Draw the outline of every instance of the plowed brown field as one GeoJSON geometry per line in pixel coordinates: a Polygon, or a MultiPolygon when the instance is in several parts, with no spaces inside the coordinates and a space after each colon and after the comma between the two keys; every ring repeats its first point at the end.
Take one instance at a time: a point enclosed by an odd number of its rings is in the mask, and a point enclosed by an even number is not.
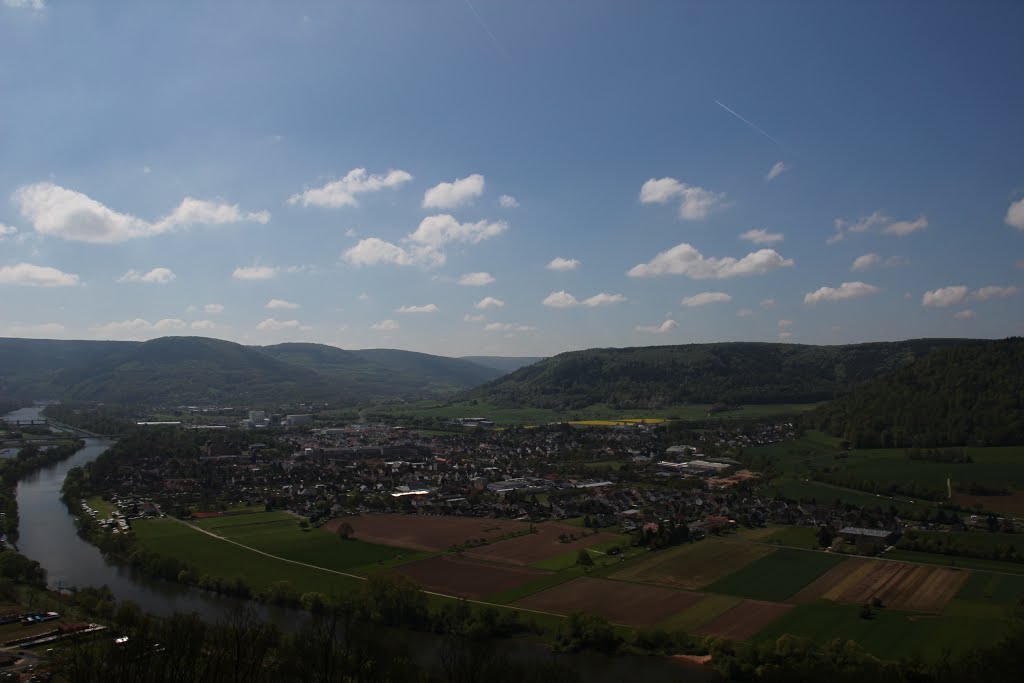
{"type": "Polygon", "coordinates": [[[744,600],[738,604],[712,620],[699,627],[694,633],[702,635],[714,635],[739,640],[745,640],[751,638],[772,622],[794,607],[792,605],[754,600],[744,600]]]}
{"type": "Polygon", "coordinates": [[[391,514],[365,514],[334,519],[324,524],[323,528],[333,532],[342,523],[347,522],[354,528],[354,538],[367,542],[425,551],[442,551],[471,539],[484,539],[493,540],[505,534],[529,530],[529,523],[488,518],[391,514]]]}
{"type": "Polygon", "coordinates": [[[393,571],[410,577],[427,590],[469,598],[479,599],[523,584],[551,573],[546,571],[524,567],[500,566],[452,555],[444,555],[411,563],[397,567],[393,571]]]}
{"type": "Polygon", "coordinates": [[[592,534],[588,529],[550,522],[535,525],[536,532],[466,550],[467,555],[484,559],[502,561],[520,565],[526,565],[568,552],[574,551],[603,542],[615,540],[616,535],[607,533],[592,534]],[[568,542],[562,542],[559,537],[564,534],[568,537],[578,536],[585,531],[586,535],[568,542]]]}
{"type": "Polygon", "coordinates": [[[599,615],[614,623],[643,627],[649,627],[681,611],[700,600],[703,596],[699,593],[600,579],[581,577],[519,600],[514,605],[532,609],[568,615],[577,612],[599,615]]]}
{"type": "Polygon", "coordinates": [[[871,570],[841,593],[836,599],[843,602],[866,603],[877,597],[886,607],[925,612],[940,612],[958,591],[969,575],[967,571],[938,567],[895,562],[875,562],[871,570]]]}

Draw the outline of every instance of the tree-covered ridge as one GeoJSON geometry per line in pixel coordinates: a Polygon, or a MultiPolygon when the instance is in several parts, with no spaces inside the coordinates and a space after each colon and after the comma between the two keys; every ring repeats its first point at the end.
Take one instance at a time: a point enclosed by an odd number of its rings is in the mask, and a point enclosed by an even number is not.
{"type": "Polygon", "coordinates": [[[948,348],[916,361],[892,374],[858,388],[846,396],[821,407],[806,417],[811,424],[834,435],[841,436],[857,447],[932,447],[970,444],[987,445],[1011,445],[1024,443],[1024,338],[1010,338],[948,348]]]}
{"type": "Polygon", "coordinates": [[[266,347],[251,347],[221,340],[198,337],[167,337],[144,342],[113,342],[0,339],[0,397],[58,399],[153,405],[243,403],[268,406],[304,402],[352,404],[383,399],[436,397],[472,387],[499,376],[500,372],[468,361],[395,350],[348,351],[320,344],[283,344],[266,347]]]}
{"type": "Polygon", "coordinates": [[[923,339],[916,340],[832,346],[740,342],[614,349],[594,349],[565,353],[531,365],[469,392],[467,396],[502,405],[527,405],[544,408],[575,409],[598,403],[623,408],[652,408],[687,403],[795,403],[829,400],[870,379],[883,376],[935,350],[965,344],[965,339],[923,339]]]}

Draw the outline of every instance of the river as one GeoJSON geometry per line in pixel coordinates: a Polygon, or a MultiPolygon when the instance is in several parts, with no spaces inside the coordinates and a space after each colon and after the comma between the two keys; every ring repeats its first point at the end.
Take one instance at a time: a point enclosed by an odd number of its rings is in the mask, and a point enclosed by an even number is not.
{"type": "MultiPolygon", "coordinates": [[[[78,536],[74,520],[59,497],[64,479],[69,470],[95,460],[114,442],[108,439],[85,438],[86,446],[69,459],[38,471],[20,481],[17,487],[19,514],[18,550],[45,568],[50,588],[63,588],[107,585],[118,599],[134,601],[146,612],[161,616],[182,612],[195,612],[209,621],[218,621],[231,611],[244,606],[252,607],[260,617],[288,631],[295,631],[309,618],[305,612],[243,601],[175,583],[148,578],[131,569],[106,560],[98,549],[78,536]]],[[[645,680],[654,683],[685,680],[700,681],[709,680],[709,672],[680,668],[659,657],[616,656],[610,657],[589,653],[553,655],[577,670],[587,681],[645,680]]],[[[406,642],[417,661],[429,667],[436,664],[443,637],[425,633],[400,631],[395,634],[406,642]]],[[[540,645],[518,641],[499,641],[502,652],[509,657],[530,659],[549,656],[548,650],[540,645]]],[[[12,420],[41,419],[41,407],[19,409],[5,417],[12,420]]]]}
{"type": "MultiPolygon", "coordinates": [[[[114,442],[107,439],[85,438],[85,447],[67,460],[38,471],[20,481],[17,487],[19,518],[18,551],[39,563],[47,570],[48,584],[53,588],[107,585],[118,599],[133,601],[152,614],[168,616],[176,612],[195,612],[210,620],[220,619],[228,610],[247,604],[243,601],[169,582],[151,579],[127,567],[108,561],[97,548],[78,536],[74,520],[59,497],[64,479],[69,470],[95,460],[114,442]]],[[[287,627],[300,622],[302,618],[296,611],[259,605],[257,609],[263,617],[287,627]]],[[[41,407],[20,409],[8,415],[7,419],[41,419],[41,407]]]]}

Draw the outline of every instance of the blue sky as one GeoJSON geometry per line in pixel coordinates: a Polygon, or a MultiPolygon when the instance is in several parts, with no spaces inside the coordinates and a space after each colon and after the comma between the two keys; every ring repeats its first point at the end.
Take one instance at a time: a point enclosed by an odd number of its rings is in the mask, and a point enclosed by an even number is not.
{"type": "Polygon", "coordinates": [[[191,333],[256,344],[311,340],[347,348],[399,348],[448,355],[547,355],[578,348],[741,340],[841,343],[932,336],[1001,337],[1024,333],[1024,105],[1022,3],[602,2],[465,0],[167,3],[0,0],[0,336],[133,340],[191,333]]]}

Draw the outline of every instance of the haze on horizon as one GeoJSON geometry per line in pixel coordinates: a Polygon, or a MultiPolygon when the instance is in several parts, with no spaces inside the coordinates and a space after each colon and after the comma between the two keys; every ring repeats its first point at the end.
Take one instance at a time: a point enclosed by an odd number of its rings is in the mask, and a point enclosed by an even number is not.
{"type": "Polygon", "coordinates": [[[349,348],[397,348],[446,355],[542,356],[579,348],[742,340],[831,344],[924,337],[1001,337],[1024,334],[1024,91],[1020,87],[1024,6],[1017,2],[823,5],[810,3],[592,2],[453,0],[434,2],[246,2],[157,4],[0,0],[0,337],[143,340],[168,335],[203,335],[255,345],[304,340],[349,348]]]}

